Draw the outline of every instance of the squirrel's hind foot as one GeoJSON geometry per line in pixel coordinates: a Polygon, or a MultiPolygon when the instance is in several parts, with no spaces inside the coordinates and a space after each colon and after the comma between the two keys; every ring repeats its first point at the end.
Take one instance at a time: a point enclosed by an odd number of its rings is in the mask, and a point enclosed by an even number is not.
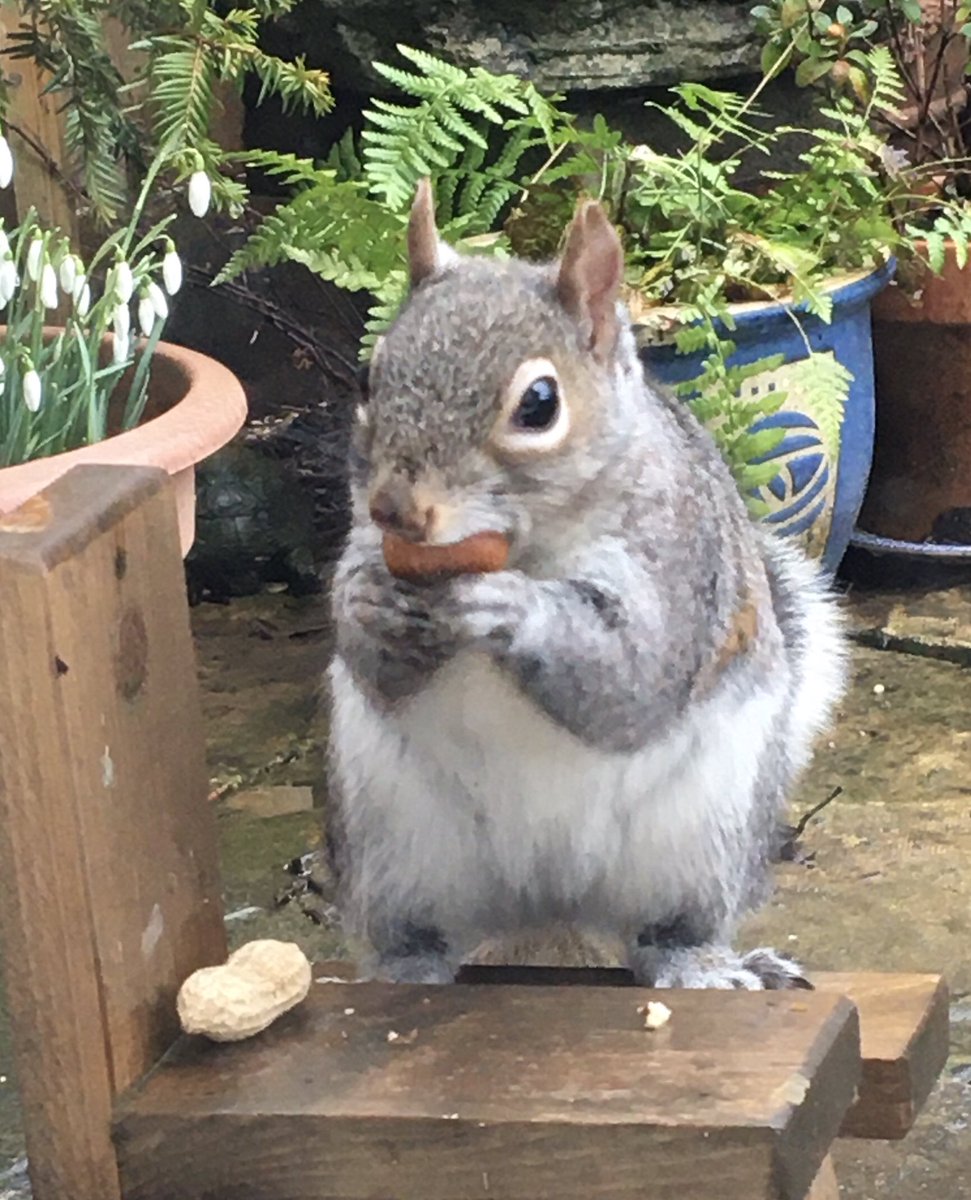
{"type": "Polygon", "coordinates": [[[638,985],[659,988],[766,990],[811,989],[812,985],[806,978],[799,963],[769,948],[759,948],[741,956],[726,946],[709,946],[666,948],[659,952],[654,948],[640,948],[635,954],[631,963],[638,985]]]}

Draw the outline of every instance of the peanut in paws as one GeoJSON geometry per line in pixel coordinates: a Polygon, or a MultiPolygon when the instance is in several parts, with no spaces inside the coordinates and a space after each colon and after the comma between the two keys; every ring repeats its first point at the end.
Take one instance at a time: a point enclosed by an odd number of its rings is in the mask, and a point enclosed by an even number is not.
{"type": "Polygon", "coordinates": [[[504,534],[492,531],[475,534],[459,542],[447,545],[415,544],[388,532],[383,535],[383,552],[388,568],[395,577],[412,581],[421,581],[467,574],[489,573],[502,570],[507,566],[509,553],[509,540],[504,534]]]}

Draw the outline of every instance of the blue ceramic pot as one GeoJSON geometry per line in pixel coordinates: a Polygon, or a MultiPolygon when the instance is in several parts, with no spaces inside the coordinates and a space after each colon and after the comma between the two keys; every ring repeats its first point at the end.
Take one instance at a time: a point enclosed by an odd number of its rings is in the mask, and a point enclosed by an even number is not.
{"type": "MultiPolygon", "coordinates": [[[[730,362],[743,365],[771,355],[783,354],[782,366],[745,382],[746,392],[785,390],[786,400],[781,410],[757,422],[753,428],[784,428],[785,436],[770,458],[778,463],[778,474],[757,493],[771,510],[762,520],[783,535],[798,538],[812,557],[820,559],[825,571],[835,572],[846,550],[863,500],[871,463],[874,434],[874,380],[870,317],[870,301],[891,279],[895,265],[893,259],[877,271],[836,282],[828,289],[834,303],[830,325],[797,307],[799,328],[783,304],[755,303],[732,306],[737,328],[728,335],[737,347],[730,362]],[[804,336],[816,352],[832,354],[853,377],[844,411],[823,413],[808,391],[792,384],[791,366],[807,357],[804,336]]],[[[705,353],[677,355],[669,334],[660,340],[643,326],[637,328],[641,353],[650,372],[664,385],[688,381],[699,374],[705,353]]]]}

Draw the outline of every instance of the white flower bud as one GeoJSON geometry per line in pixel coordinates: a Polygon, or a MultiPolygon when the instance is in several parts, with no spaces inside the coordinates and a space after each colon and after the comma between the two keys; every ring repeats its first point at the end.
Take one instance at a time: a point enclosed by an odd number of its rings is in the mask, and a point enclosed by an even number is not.
{"type": "Polygon", "coordinates": [[[18,280],[15,264],[8,255],[0,265],[0,307],[6,306],[13,297],[16,291],[18,280]]]}
{"type": "MultiPolygon", "coordinates": [[[[78,316],[82,317],[86,316],[90,308],[91,302],[91,294],[89,284],[84,280],[80,287],[76,289],[76,294],[74,300],[75,310],[78,316]]],[[[81,280],[85,279],[82,275],[81,280]]]]}
{"type": "Polygon", "coordinates": [[[34,282],[38,281],[45,256],[43,239],[39,233],[35,233],[31,241],[28,251],[26,263],[26,267],[29,278],[34,282]]]}
{"type": "Polygon", "coordinates": [[[168,304],[164,293],[157,283],[151,280],[148,284],[146,293],[153,306],[156,316],[161,320],[165,320],[169,312],[168,304]]]}
{"type": "Polygon", "coordinates": [[[162,266],[163,281],[167,292],[170,296],[174,296],[179,290],[182,284],[183,273],[181,261],[177,252],[171,244],[163,259],[162,266]]]}
{"type": "Polygon", "coordinates": [[[131,300],[134,289],[134,282],[130,266],[125,260],[119,260],[114,266],[112,289],[116,298],[120,304],[126,305],[131,300]]]}
{"type": "Polygon", "coordinates": [[[113,318],[113,327],[116,338],[128,339],[131,327],[131,313],[126,303],[118,306],[115,310],[113,318]]]}
{"type": "Polygon", "coordinates": [[[195,216],[200,218],[205,216],[209,208],[211,199],[211,182],[204,170],[197,170],[190,177],[188,188],[188,197],[190,209],[195,216]]]}
{"type": "Polygon", "coordinates": [[[78,261],[73,254],[67,254],[60,264],[59,275],[60,285],[65,294],[73,297],[78,274],[78,261]]]}
{"type": "Polygon", "coordinates": [[[24,403],[30,412],[35,413],[40,409],[42,402],[42,384],[38,373],[32,367],[24,373],[22,384],[24,403]]]}
{"type": "Polygon", "coordinates": [[[157,317],[155,308],[150,297],[146,294],[141,297],[138,306],[138,323],[144,337],[150,337],[153,331],[157,317]]]}
{"type": "Polygon", "coordinates": [[[0,189],[6,189],[12,181],[14,170],[14,164],[11,150],[7,138],[0,133],[0,189]]]}
{"type": "Polygon", "coordinates": [[[48,262],[44,264],[41,276],[40,289],[42,304],[49,309],[55,309],[59,302],[57,280],[56,274],[52,265],[48,262]]]}
{"type": "Polygon", "coordinates": [[[116,332],[112,344],[112,352],[113,362],[117,365],[124,363],[129,356],[130,344],[130,340],[127,332],[123,337],[116,332]]]}

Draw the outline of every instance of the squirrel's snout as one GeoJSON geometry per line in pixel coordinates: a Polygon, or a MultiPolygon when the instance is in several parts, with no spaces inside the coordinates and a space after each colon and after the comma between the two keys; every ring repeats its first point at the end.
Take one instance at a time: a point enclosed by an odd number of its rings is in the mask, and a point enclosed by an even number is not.
{"type": "Polygon", "coordinates": [[[381,529],[415,541],[425,541],[430,537],[435,521],[435,506],[421,503],[410,489],[392,484],[387,484],[371,494],[369,505],[369,516],[381,529]]]}

